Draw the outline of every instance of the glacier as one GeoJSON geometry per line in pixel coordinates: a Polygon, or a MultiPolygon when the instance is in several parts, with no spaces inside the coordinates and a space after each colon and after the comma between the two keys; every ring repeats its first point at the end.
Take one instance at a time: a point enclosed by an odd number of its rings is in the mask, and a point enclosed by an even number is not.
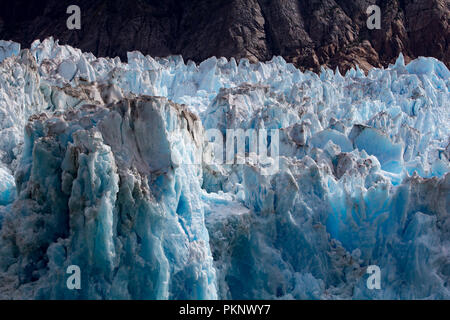
{"type": "Polygon", "coordinates": [[[0,41],[0,299],[450,299],[450,72],[443,63],[433,58],[420,57],[406,65],[402,55],[386,69],[373,69],[366,75],[358,67],[344,74],[323,68],[321,73],[302,72],[279,56],[266,63],[213,57],[197,65],[178,56],[155,58],[130,51],[127,63],[117,58],[98,58],[49,38],[22,49],[14,42],[0,41]],[[221,144],[211,140],[208,133],[217,132],[225,137],[230,129],[276,131],[278,145],[277,170],[269,173],[247,148],[244,163],[219,163],[208,161],[221,144]],[[81,290],[68,290],[66,269],[73,264],[81,268],[81,290]],[[381,268],[381,290],[370,290],[366,284],[370,264],[381,268]]]}

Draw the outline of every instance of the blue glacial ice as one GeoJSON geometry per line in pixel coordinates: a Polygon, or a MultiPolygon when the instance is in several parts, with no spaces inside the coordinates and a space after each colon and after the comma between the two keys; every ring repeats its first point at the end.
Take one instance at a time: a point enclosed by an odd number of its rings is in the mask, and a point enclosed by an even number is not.
{"type": "Polygon", "coordinates": [[[127,64],[116,58],[98,58],[50,39],[34,42],[28,50],[10,42],[0,42],[0,298],[57,299],[450,299],[450,71],[438,59],[421,57],[406,65],[402,56],[386,69],[373,69],[366,75],[358,68],[345,73],[323,69],[321,73],[302,72],[278,56],[265,63],[210,58],[198,65],[181,57],[154,58],[130,51],[127,64]],[[207,162],[216,144],[205,139],[211,129],[226,135],[228,129],[263,129],[279,131],[278,170],[271,174],[253,162],[251,152],[245,164],[223,164],[207,162]],[[81,270],[81,290],[68,290],[66,268],[77,264],[81,270]],[[369,290],[366,284],[370,264],[381,268],[381,290],[369,290]]]}
{"type": "Polygon", "coordinates": [[[11,203],[12,203],[15,198],[15,194],[16,190],[14,177],[12,175],[8,168],[2,167],[0,167],[0,204],[1,206],[5,206],[11,203]]]}
{"type": "Polygon", "coordinates": [[[8,58],[15,55],[16,56],[19,54],[20,50],[20,44],[15,42],[9,41],[0,40],[0,62],[1,62],[7,58],[8,58]]]}

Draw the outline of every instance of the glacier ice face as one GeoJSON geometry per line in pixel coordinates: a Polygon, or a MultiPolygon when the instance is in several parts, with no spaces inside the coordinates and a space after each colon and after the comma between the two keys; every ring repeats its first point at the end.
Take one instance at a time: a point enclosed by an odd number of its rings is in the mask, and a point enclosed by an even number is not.
{"type": "Polygon", "coordinates": [[[0,298],[170,299],[351,299],[409,299],[422,298],[449,299],[450,259],[450,177],[449,173],[450,143],[450,71],[434,58],[419,58],[405,66],[402,56],[386,70],[372,69],[367,76],[358,69],[342,74],[324,69],[321,74],[303,73],[277,56],[267,64],[211,58],[198,65],[178,57],[154,58],[131,51],[126,64],[117,59],[99,58],[68,46],[61,46],[51,38],[20,51],[14,44],[1,42],[5,57],[0,69],[0,298]],[[213,129],[225,136],[228,129],[252,129],[279,130],[279,169],[268,175],[249,153],[245,164],[219,164],[206,161],[219,143],[207,138],[213,129]],[[82,271],[82,291],[66,289],[67,266],[78,265],[82,271]],[[382,273],[382,290],[368,290],[366,270],[369,265],[379,265],[382,273]]]}
{"type": "Polygon", "coordinates": [[[173,298],[190,299],[217,299],[215,271],[209,245],[209,237],[204,222],[204,211],[201,199],[201,167],[189,166],[185,168],[174,167],[170,155],[175,151],[182,155],[201,152],[193,137],[201,134],[200,129],[188,128],[187,123],[195,116],[164,98],[141,98],[132,100],[123,100],[108,107],[85,105],[76,110],[50,116],[43,114],[33,117],[27,125],[23,156],[16,172],[19,194],[11,214],[6,215],[2,235],[13,235],[2,242],[3,253],[18,250],[22,253],[16,262],[2,261],[2,268],[17,270],[19,284],[25,284],[15,293],[20,297],[51,298],[80,298],[163,299],[173,298]],[[79,292],[67,290],[64,278],[65,269],[70,265],[78,265],[83,271],[82,287],[86,289],[79,292]],[[178,140],[173,143],[172,131],[185,136],[186,146],[178,140]]]}

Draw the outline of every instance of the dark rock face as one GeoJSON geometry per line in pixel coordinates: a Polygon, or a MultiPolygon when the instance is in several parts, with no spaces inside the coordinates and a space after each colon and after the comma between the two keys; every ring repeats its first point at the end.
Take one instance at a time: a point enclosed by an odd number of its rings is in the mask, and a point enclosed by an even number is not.
{"type": "Polygon", "coordinates": [[[319,70],[320,66],[339,67],[342,72],[357,64],[364,70],[383,66],[393,62],[401,51],[407,60],[422,56],[434,56],[450,66],[449,38],[450,0],[353,0],[160,0],[54,0],[30,1],[18,0],[12,1],[0,0],[0,39],[17,41],[28,47],[33,40],[52,36],[67,44],[89,51],[98,56],[119,56],[125,59],[127,51],[138,50],[153,56],[166,56],[172,54],[182,54],[185,59],[201,61],[211,56],[220,56],[240,58],[246,57],[253,61],[271,59],[273,55],[281,55],[302,69],[319,70]],[[78,31],[68,30],[66,26],[67,15],[66,10],[70,4],[78,4],[82,12],[82,29],[78,31]],[[366,10],[372,3],[381,7],[381,30],[369,30],[366,25],[367,16],[366,10]]]}

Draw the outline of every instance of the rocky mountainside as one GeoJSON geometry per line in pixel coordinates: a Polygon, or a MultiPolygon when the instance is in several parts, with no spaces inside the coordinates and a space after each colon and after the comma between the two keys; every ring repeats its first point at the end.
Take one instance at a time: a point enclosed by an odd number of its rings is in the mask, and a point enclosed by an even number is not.
{"type": "Polygon", "coordinates": [[[63,44],[69,44],[99,56],[118,56],[125,60],[127,51],[136,50],[155,56],[166,56],[172,54],[181,54],[187,60],[202,61],[211,56],[222,56],[264,61],[271,59],[275,55],[280,55],[302,69],[319,70],[320,66],[339,67],[342,72],[357,64],[364,70],[389,65],[402,51],[407,62],[419,56],[432,56],[450,66],[450,53],[448,43],[450,36],[449,20],[450,16],[450,0],[391,0],[387,1],[361,0],[354,1],[340,0],[169,0],[162,1],[152,0],[79,0],[7,1],[1,0],[0,5],[0,39],[13,40],[27,47],[34,40],[53,36],[63,44]],[[67,30],[66,21],[69,15],[65,12],[68,6],[75,3],[80,6],[82,14],[82,30],[67,30]],[[367,16],[366,9],[372,4],[380,5],[382,22],[381,30],[369,30],[366,25],[367,16]]]}

